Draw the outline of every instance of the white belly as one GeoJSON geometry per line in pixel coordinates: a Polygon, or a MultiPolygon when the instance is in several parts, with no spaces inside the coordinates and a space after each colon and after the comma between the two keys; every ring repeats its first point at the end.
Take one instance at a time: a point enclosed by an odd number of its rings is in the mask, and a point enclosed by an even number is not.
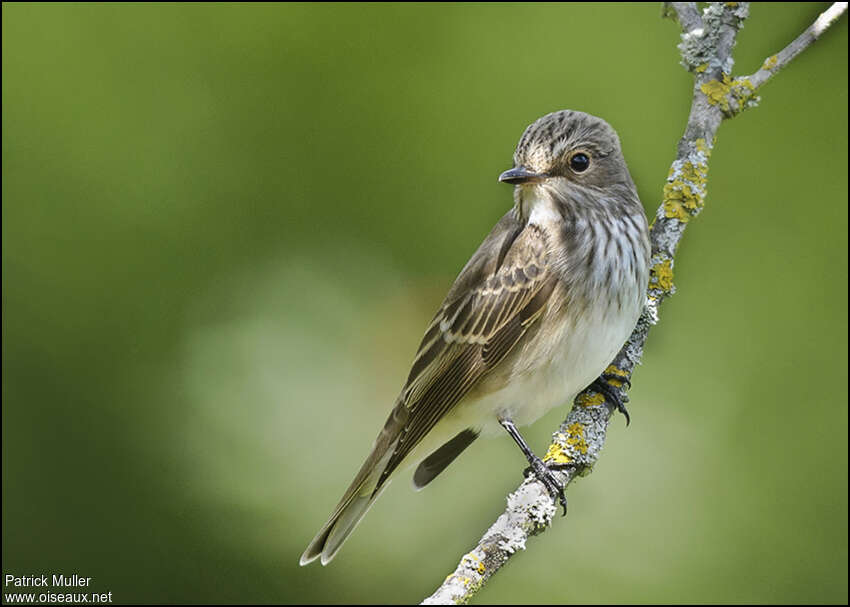
{"type": "Polygon", "coordinates": [[[611,310],[591,310],[575,323],[568,320],[549,324],[550,330],[544,346],[539,333],[523,347],[513,362],[510,380],[505,387],[477,398],[472,394],[470,399],[459,404],[455,410],[457,417],[473,422],[486,434],[495,434],[504,432],[498,422],[498,417],[509,417],[519,426],[531,424],[556,406],[570,405],[577,394],[595,380],[614,358],[634,328],[639,314],[638,309],[613,314],[611,310]]]}

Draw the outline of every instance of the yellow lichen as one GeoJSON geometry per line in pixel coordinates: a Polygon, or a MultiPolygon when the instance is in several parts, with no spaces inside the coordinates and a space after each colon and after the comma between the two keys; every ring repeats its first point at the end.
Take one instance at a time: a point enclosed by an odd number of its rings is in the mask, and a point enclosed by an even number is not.
{"type": "Polygon", "coordinates": [[[682,222],[686,222],[690,219],[690,215],[685,209],[682,204],[681,184],[676,190],[677,182],[669,183],[664,186],[664,194],[663,205],[666,218],[675,218],[682,222]]]}
{"type": "Polygon", "coordinates": [[[615,375],[619,377],[626,378],[629,376],[628,372],[615,366],[616,365],[610,364],[603,372],[604,375],[615,375]]]}
{"type": "Polygon", "coordinates": [[[470,577],[466,576],[457,575],[456,573],[452,573],[447,576],[444,584],[448,582],[452,578],[456,579],[463,584],[465,588],[469,588],[473,581],[470,577]]]}
{"type": "Polygon", "coordinates": [[[483,575],[486,569],[484,565],[477,556],[473,553],[467,553],[461,560],[468,568],[473,569],[479,573],[483,575]]]}
{"type": "Polygon", "coordinates": [[[572,447],[583,454],[587,453],[588,446],[584,438],[584,428],[580,423],[576,422],[567,427],[567,438],[566,442],[568,446],[572,447]]]}
{"type": "Polygon", "coordinates": [[[629,376],[628,372],[615,366],[616,365],[611,364],[604,370],[602,375],[607,377],[608,383],[616,387],[622,387],[629,376]],[[614,376],[621,379],[615,379],[610,376],[614,376]]]}
{"type": "Polygon", "coordinates": [[[705,71],[708,67],[708,63],[704,63],[695,68],[696,73],[701,73],[705,71]]]}
{"type": "Polygon", "coordinates": [[[650,287],[660,289],[666,292],[671,292],[673,287],[673,277],[672,260],[666,259],[655,264],[650,271],[650,287]]]}
{"type": "MultiPolygon", "coordinates": [[[[697,156],[698,162],[685,161],[681,166],[671,168],[668,180],[663,189],[663,207],[665,217],[677,219],[682,222],[686,222],[702,208],[707,180],[707,163],[697,156]]],[[[706,157],[710,156],[710,150],[704,139],[698,139],[695,143],[696,151],[706,157]]]]}
{"type": "Polygon", "coordinates": [[[560,443],[562,441],[566,442],[567,436],[561,433],[556,434],[543,459],[545,461],[550,461],[559,464],[567,464],[572,462],[572,458],[566,453],[560,443]]]}
{"type": "Polygon", "coordinates": [[[738,111],[744,110],[747,106],[747,103],[755,97],[755,87],[749,79],[745,77],[735,79],[731,88],[731,92],[733,96],[738,102],[738,111]]]}
{"type": "Polygon", "coordinates": [[[598,393],[591,396],[586,393],[581,393],[576,401],[579,406],[586,407],[597,406],[603,404],[605,400],[604,396],[598,393]]]}
{"type": "MultiPolygon", "coordinates": [[[[572,463],[575,459],[567,452],[571,451],[585,454],[588,450],[588,446],[584,436],[584,429],[580,422],[576,422],[567,427],[567,433],[558,433],[553,437],[553,441],[549,447],[543,459],[546,462],[552,462],[558,464],[565,464],[572,463]]],[[[600,404],[605,401],[603,396],[597,394],[600,398],[600,404]]]]}
{"type": "Polygon", "coordinates": [[[733,80],[724,73],[721,80],[712,80],[701,85],[700,88],[711,105],[717,105],[727,117],[735,114],[750,106],[755,97],[755,87],[748,78],[737,78],[733,80]],[[729,104],[733,99],[736,103],[734,107],[729,104]]]}
{"type": "Polygon", "coordinates": [[[766,59],[762,67],[763,70],[770,70],[777,64],[778,60],[777,55],[773,55],[766,59]]]}
{"type": "MultiPolygon", "coordinates": [[[[698,196],[694,194],[691,188],[692,185],[700,186],[704,186],[706,182],[706,178],[703,167],[689,162],[685,162],[682,167],[680,178],[682,197],[683,201],[688,208],[694,209],[698,207],[698,196]]],[[[677,185],[675,181],[673,183],[677,185]]]]}
{"type": "Polygon", "coordinates": [[[727,74],[723,74],[722,80],[712,80],[701,85],[700,89],[706,96],[710,105],[720,105],[723,110],[728,109],[728,102],[727,95],[730,89],[732,82],[727,74]]]}

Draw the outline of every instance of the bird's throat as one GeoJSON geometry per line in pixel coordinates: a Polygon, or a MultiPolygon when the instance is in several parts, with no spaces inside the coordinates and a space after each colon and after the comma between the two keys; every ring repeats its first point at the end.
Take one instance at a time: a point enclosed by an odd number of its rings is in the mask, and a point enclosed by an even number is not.
{"type": "Polygon", "coordinates": [[[536,185],[524,185],[516,188],[515,199],[515,211],[523,223],[542,225],[560,221],[562,218],[555,200],[548,194],[543,186],[535,184],[536,185]]]}

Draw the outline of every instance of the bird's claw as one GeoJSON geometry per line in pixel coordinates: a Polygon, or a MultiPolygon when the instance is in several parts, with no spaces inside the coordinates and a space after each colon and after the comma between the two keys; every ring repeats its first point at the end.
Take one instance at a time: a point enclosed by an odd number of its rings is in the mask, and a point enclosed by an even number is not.
{"type": "Polygon", "coordinates": [[[617,410],[625,416],[627,427],[630,423],[630,416],[626,407],[625,403],[629,401],[628,395],[612,385],[607,381],[612,379],[620,382],[628,388],[632,387],[629,379],[620,375],[603,373],[588,387],[603,395],[608,401],[616,406],[617,410]]]}
{"type": "Polygon", "coordinates": [[[563,517],[567,512],[567,500],[565,494],[565,486],[553,473],[551,469],[539,457],[535,456],[530,462],[530,466],[524,470],[524,476],[527,477],[533,473],[536,478],[544,485],[553,499],[557,497],[560,505],[563,509],[563,517]]]}

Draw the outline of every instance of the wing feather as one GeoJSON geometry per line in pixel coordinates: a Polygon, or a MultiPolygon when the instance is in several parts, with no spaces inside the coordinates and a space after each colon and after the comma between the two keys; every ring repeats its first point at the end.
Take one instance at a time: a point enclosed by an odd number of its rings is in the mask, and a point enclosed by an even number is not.
{"type": "Polygon", "coordinates": [[[481,271],[481,267],[468,265],[461,274],[428,329],[412,366],[401,400],[410,413],[374,491],[378,491],[388,476],[434,425],[459,402],[486,373],[494,368],[521,339],[529,327],[540,315],[553,290],[556,280],[550,265],[545,233],[533,224],[509,234],[515,239],[507,247],[503,241],[499,250],[493,250],[494,260],[482,255],[481,266],[490,266],[490,271],[481,271]]]}

